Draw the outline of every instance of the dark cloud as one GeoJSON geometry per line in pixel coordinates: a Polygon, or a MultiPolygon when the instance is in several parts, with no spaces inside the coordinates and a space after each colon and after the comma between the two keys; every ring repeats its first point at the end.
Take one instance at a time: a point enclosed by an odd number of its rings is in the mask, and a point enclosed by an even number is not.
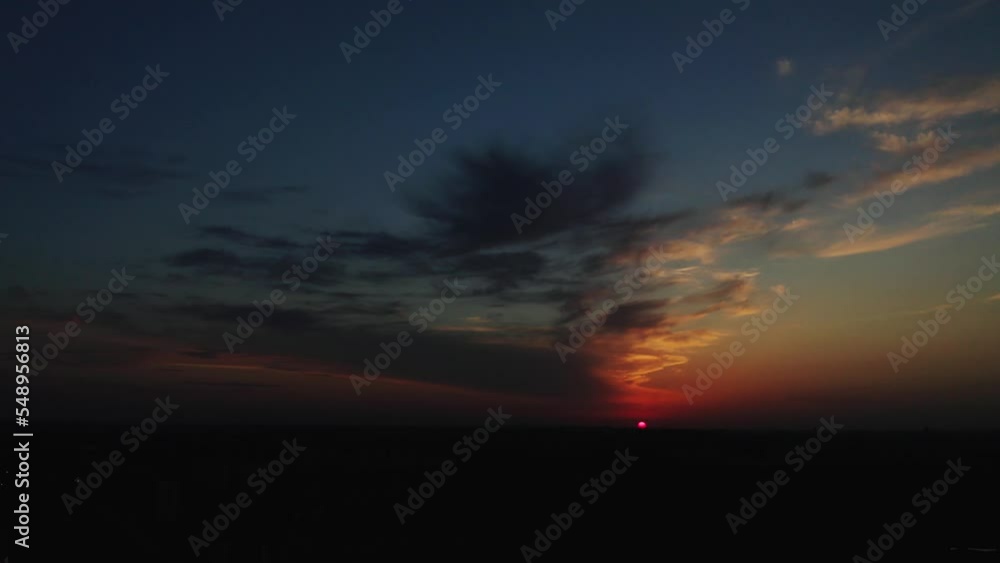
{"type": "Polygon", "coordinates": [[[215,303],[187,303],[189,304],[167,306],[158,308],[159,311],[164,313],[181,315],[191,317],[201,321],[213,323],[216,322],[232,322],[238,317],[247,313],[247,306],[226,305],[215,303]]]}
{"type": "MultiPolygon", "coordinates": [[[[293,278],[297,278],[301,283],[300,287],[306,284],[320,287],[335,284],[341,280],[346,272],[346,267],[332,259],[319,263],[317,269],[311,273],[303,272],[302,263],[304,258],[312,255],[303,251],[301,255],[285,254],[280,257],[266,256],[245,256],[226,250],[203,247],[167,256],[162,261],[170,267],[207,276],[229,277],[265,286],[282,286],[287,291],[291,290],[293,278]],[[292,269],[296,267],[300,268],[298,274],[292,269]]],[[[183,277],[170,277],[169,273],[165,280],[173,283],[190,281],[183,277]]]]}
{"type": "Polygon", "coordinates": [[[229,388],[242,389],[263,389],[276,388],[281,387],[277,384],[251,383],[232,381],[200,380],[186,380],[181,382],[181,385],[194,386],[203,386],[229,388]]]}
{"type": "Polygon", "coordinates": [[[828,173],[820,171],[811,171],[806,174],[803,181],[803,186],[808,189],[819,189],[827,186],[833,182],[836,178],[832,175],[828,173]]]}
{"type": "Polygon", "coordinates": [[[426,259],[433,251],[435,246],[430,239],[418,237],[401,237],[383,232],[341,231],[331,233],[321,233],[320,236],[330,236],[341,243],[346,251],[364,258],[373,259],[387,258],[400,260],[411,259],[426,263],[426,259]]]}
{"type": "Polygon", "coordinates": [[[714,304],[728,302],[751,286],[751,282],[743,278],[731,278],[733,279],[723,280],[711,289],[706,292],[688,295],[678,301],[679,304],[714,304]]]}
{"type": "MultiPolygon", "coordinates": [[[[541,347],[486,343],[468,335],[427,333],[421,336],[420,346],[414,346],[390,367],[385,375],[487,391],[509,392],[524,395],[568,398],[573,397],[599,397],[611,395],[611,389],[589,368],[595,363],[588,361],[586,348],[563,364],[553,347],[557,335],[551,335],[552,345],[541,347]]],[[[362,350],[370,350],[372,355],[379,350],[368,344],[362,350]]],[[[359,374],[365,365],[359,364],[353,369],[359,374]]]]}
{"type": "Polygon", "coordinates": [[[228,251],[206,248],[200,248],[193,250],[181,252],[167,257],[163,260],[167,265],[178,268],[187,268],[196,269],[208,273],[229,274],[235,271],[258,266],[233,253],[228,251]]]}
{"type": "Polygon", "coordinates": [[[502,253],[478,254],[470,255],[460,260],[455,270],[460,277],[485,277],[488,281],[488,287],[483,289],[481,294],[499,293],[504,291],[516,289],[534,280],[544,269],[546,262],[545,258],[537,252],[500,252],[502,253]]]}
{"type": "Polygon", "coordinates": [[[770,190],[759,194],[754,194],[736,198],[729,202],[730,206],[737,207],[752,208],[761,211],[767,211],[773,208],[779,209],[785,213],[792,213],[799,210],[808,204],[808,200],[792,198],[785,193],[774,190],[770,190]]]}
{"type": "Polygon", "coordinates": [[[570,242],[578,251],[591,252],[583,255],[578,264],[583,274],[595,275],[619,272],[622,268],[620,259],[625,258],[629,263],[641,261],[649,251],[650,241],[673,238],[670,232],[677,224],[685,220],[699,217],[698,212],[688,209],[679,211],[642,217],[633,217],[607,222],[603,225],[576,233],[570,242]]]}
{"type": "Polygon", "coordinates": [[[573,180],[557,198],[549,198],[541,183],[552,181],[559,172],[570,167],[568,155],[554,160],[534,157],[501,148],[491,148],[480,154],[465,154],[458,159],[458,174],[443,181],[427,195],[408,196],[407,205],[415,215],[429,222],[440,254],[461,254],[471,251],[521,243],[580,228],[605,220],[620,210],[637,195],[647,176],[647,167],[644,158],[626,138],[613,145],[583,172],[573,169],[573,180]],[[552,201],[531,224],[523,226],[519,235],[511,214],[525,216],[526,198],[534,201],[539,192],[552,201]]]}
{"type": "MultiPolygon", "coordinates": [[[[202,302],[196,302],[157,308],[161,313],[180,315],[207,323],[234,324],[239,317],[246,318],[250,312],[257,310],[253,304],[249,302],[245,305],[202,302]]],[[[285,305],[279,305],[265,322],[266,326],[282,330],[293,331],[318,327],[324,323],[324,315],[318,312],[301,309],[291,308],[285,305]]]]}
{"type": "Polygon", "coordinates": [[[397,319],[404,317],[404,305],[400,300],[380,301],[375,298],[365,302],[355,302],[344,304],[332,305],[322,310],[326,314],[330,314],[339,320],[352,316],[358,316],[370,318],[387,317],[391,317],[397,319]]]}
{"type": "Polygon", "coordinates": [[[231,226],[210,226],[200,228],[201,233],[207,237],[216,238],[245,246],[270,250],[290,250],[300,248],[303,246],[287,239],[276,237],[270,237],[262,236],[247,232],[231,226]]]}
{"type": "Polygon", "coordinates": [[[219,356],[219,352],[211,350],[197,349],[199,350],[185,350],[180,352],[181,355],[183,355],[203,359],[213,359],[219,356]]]}
{"type": "MultiPolygon", "coordinates": [[[[153,164],[136,157],[105,155],[102,159],[86,158],[69,173],[63,173],[63,183],[84,177],[92,182],[80,181],[81,189],[113,199],[126,199],[153,193],[151,189],[165,182],[188,179],[192,175],[179,169],[174,163],[153,164]]],[[[57,181],[51,162],[65,163],[64,152],[44,156],[17,154],[0,154],[0,177],[21,178],[27,177],[46,178],[57,181]]]]}
{"type": "MultiPolygon", "coordinates": [[[[368,361],[383,351],[379,343],[394,341],[401,330],[408,330],[417,344],[406,349],[380,376],[387,378],[397,378],[490,392],[509,392],[528,396],[573,397],[600,397],[610,393],[610,389],[592,372],[584,350],[573,357],[571,363],[563,364],[551,346],[542,347],[508,343],[484,342],[476,334],[429,331],[420,334],[404,320],[366,324],[350,322],[338,325],[338,315],[330,311],[317,312],[279,307],[260,329],[268,332],[266,337],[254,337],[241,344],[238,353],[272,357],[294,357],[297,362],[273,364],[283,369],[313,371],[315,363],[331,373],[362,374],[368,361]]],[[[234,324],[237,316],[245,316],[253,307],[213,303],[189,303],[161,309],[161,313],[174,314],[218,326],[201,334],[207,340],[186,355],[206,359],[213,358],[211,350],[218,350],[220,356],[228,356],[218,332],[234,324]]],[[[554,333],[542,336],[554,343],[557,337],[554,333]]],[[[184,336],[190,340],[190,330],[184,336]]]]}
{"type": "Polygon", "coordinates": [[[667,300],[647,300],[621,304],[617,310],[609,316],[601,330],[605,330],[617,332],[624,332],[632,330],[651,329],[667,324],[666,310],[667,300]]]}
{"type": "Polygon", "coordinates": [[[267,204],[273,203],[283,198],[301,195],[308,192],[308,188],[303,186],[288,185],[290,186],[284,186],[270,187],[240,190],[227,190],[225,198],[219,198],[227,203],[244,205],[267,204]]]}
{"type": "MultiPolygon", "coordinates": [[[[567,154],[551,158],[494,148],[460,158],[458,173],[431,187],[424,195],[406,196],[406,207],[418,222],[407,234],[362,230],[313,231],[342,243],[337,255],[320,266],[299,289],[301,301],[278,306],[262,328],[268,337],[248,339],[238,353],[316,360],[332,373],[362,373],[366,360],[380,352],[379,343],[393,340],[405,329],[421,342],[392,363],[385,376],[487,391],[507,391],[530,395],[593,397],[609,392],[583,349],[564,365],[550,345],[564,335],[560,324],[575,321],[610,295],[608,280],[629,270],[622,264],[639,263],[653,240],[669,240],[682,220],[713,221],[715,214],[690,210],[630,217],[626,212],[648,180],[648,161],[627,138],[621,140],[583,171],[573,170],[574,181],[519,235],[510,215],[524,215],[525,200],[543,192],[542,184],[571,166],[567,154]],[[439,294],[441,281],[455,277],[472,286],[461,299],[489,297],[484,306],[518,303],[542,305],[560,317],[550,326],[536,327],[529,336],[501,328],[495,332],[431,331],[419,334],[406,322],[416,307],[439,294]]],[[[300,245],[287,238],[226,224],[202,227],[199,234],[214,243],[165,256],[161,262],[171,270],[161,279],[169,282],[202,281],[206,275],[229,278],[290,292],[281,275],[306,257],[310,244],[300,245]]],[[[252,303],[219,302],[193,295],[174,301],[159,299],[149,308],[167,316],[162,336],[185,342],[185,355],[210,361],[226,351],[219,335],[254,310],[252,303]]],[[[603,328],[610,332],[670,328],[666,299],[621,304],[603,328]]],[[[306,188],[288,186],[227,192],[225,200],[238,204],[269,204],[287,196],[302,195],[306,188]]],[[[765,211],[777,205],[787,209],[797,203],[775,192],[746,198],[733,203],[765,211]]],[[[691,299],[700,303],[724,302],[741,289],[738,280],[691,299]]],[[[489,314],[499,324],[502,313],[489,314]]]]}

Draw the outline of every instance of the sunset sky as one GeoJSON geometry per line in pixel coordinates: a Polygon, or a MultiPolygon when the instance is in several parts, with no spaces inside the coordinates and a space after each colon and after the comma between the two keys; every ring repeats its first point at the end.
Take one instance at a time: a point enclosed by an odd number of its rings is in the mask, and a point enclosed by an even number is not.
{"type": "MultiPolygon", "coordinates": [[[[893,14],[891,1],[807,5],[799,2],[585,2],[552,29],[545,13],[559,3],[403,2],[401,12],[347,63],[341,47],[387,3],[242,3],[220,21],[210,4],[130,7],[71,2],[16,53],[3,48],[5,117],[0,139],[2,325],[30,325],[36,349],[74,320],[83,328],[33,381],[32,402],[45,420],[126,420],[147,412],[157,397],[172,396],[185,422],[249,423],[428,424],[475,422],[486,408],[502,405],[518,424],[631,425],[644,418],[655,427],[811,427],[821,415],[863,428],[996,427],[1000,421],[1000,279],[982,266],[1000,251],[1000,81],[997,1],[927,2],[885,38],[878,23],[893,14]],[[276,289],[288,300],[231,354],[223,337],[276,289]],[[116,128],[60,183],[51,166],[106,117],[116,128]],[[188,223],[179,208],[232,160],[243,170],[188,223]],[[359,396],[351,379],[403,331],[413,340],[359,396]],[[389,188],[385,176],[438,127],[448,136],[404,181],[389,188]],[[564,169],[574,178],[531,225],[511,220],[564,169]],[[906,362],[894,366],[888,356],[943,309],[949,320],[906,362]],[[561,355],[556,347],[609,299],[615,309],[575,353],[561,355]],[[675,55],[727,8],[734,17],[679,73],[675,55]],[[112,104],[158,65],[167,75],[123,120],[112,104]],[[136,279],[92,317],[77,310],[123,267],[136,279]],[[684,389],[737,341],[745,351],[690,402],[684,389]],[[338,246],[308,279],[293,287],[282,274],[314,253],[318,237],[338,246]],[[249,163],[239,146],[273,121],[275,107],[295,115],[249,163]],[[456,279],[467,288],[425,326],[410,319],[456,279]],[[616,119],[627,127],[581,171],[579,147],[601,136],[616,119]],[[446,112],[491,78],[492,91],[461,119],[446,112]],[[870,224],[858,217],[898,180],[903,188],[870,224]],[[749,151],[768,158],[737,188],[730,179],[749,151]],[[631,279],[652,248],[665,260],[639,285],[631,279]],[[949,293],[976,277],[968,298],[949,293]],[[783,310],[755,329],[777,299],[783,310]],[[812,96],[813,108],[789,120],[812,96]]],[[[32,2],[10,2],[0,10],[6,33],[38,8],[32,2]]]]}

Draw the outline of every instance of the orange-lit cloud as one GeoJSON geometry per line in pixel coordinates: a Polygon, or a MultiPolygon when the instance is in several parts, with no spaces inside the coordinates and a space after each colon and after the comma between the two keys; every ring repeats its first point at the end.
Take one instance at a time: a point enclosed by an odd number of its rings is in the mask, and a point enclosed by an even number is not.
{"type": "Polygon", "coordinates": [[[872,134],[872,138],[876,141],[876,148],[879,150],[896,154],[916,154],[931,146],[938,136],[935,131],[925,131],[919,133],[912,139],[905,136],[882,132],[876,132],[872,134]]]}
{"type": "Polygon", "coordinates": [[[958,206],[937,212],[936,215],[943,217],[969,218],[988,217],[993,215],[1000,214],[1000,204],[973,205],[966,205],[958,206]]]}
{"type": "Polygon", "coordinates": [[[915,227],[884,234],[874,227],[867,234],[852,242],[845,238],[823,248],[816,253],[817,256],[827,258],[879,252],[912,244],[921,241],[962,233],[985,226],[985,223],[975,221],[977,220],[1000,214],[1000,205],[967,205],[951,208],[932,214],[928,223],[915,227]]]}
{"type": "Polygon", "coordinates": [[[781,57],[776,62],[776,66],[777,74],[782,77],[790,75],[794,72],[794,64],[790,59],[786,57],[781,57]]]}
{"type": "Polygon", "coordinates": [[[852,127],[890,126],[908,123],[933,124],[949,119],[996,111],[1000,106],[1000,80],[992,79],[974,87],[957,87],[952,90],[929,91],[909,96],[888,96],[868,107],[844,107],[829,112],[816,122],[815,131],[820,134],[824,134],[852,127]]]}
{"type": "Polygon", "coordinates": [[[874,231],[862,239],[852,242],[845,240],[835,243],[821,250],[816,256],[827,258],[869,253],[883,251],[908,245],[917,242],[955,234],[969,230],[970,227],[950,224],[949,225],[931,224],[886,235],[880,235],[874,231]]]}
{"type": "Polygon", "coordinates": [[[865,185],[862,191],[845,197],[843,201],[847,204],[853,204],[871,198],[875,190],[888,191],[897,180],[906,188],[898,195],[902,195],[911,189],[936,184],[958,178],[964,177],[1000,164],[1000,145],[967,151],[949,157],[945,155],[937,162],[928,165],[925,171],[914,165],[908,165],[895,171],[879,175],[875,180],[865,185]]]}

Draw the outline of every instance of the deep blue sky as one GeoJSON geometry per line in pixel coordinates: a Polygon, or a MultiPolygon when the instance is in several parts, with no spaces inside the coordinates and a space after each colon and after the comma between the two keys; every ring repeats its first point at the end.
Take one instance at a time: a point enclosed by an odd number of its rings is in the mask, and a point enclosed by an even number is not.
{"type": "MultiPolygon", "coordinates": [[[[755,2],[681,75],[668,56],[723,8],[737,8],[728,2],[698,3],[663,2],[639,8],[600,2],[585,3],[553,33],[544,18],[545,3],[410,3],[351,65],[345,63],[338,46],[385,3],[271,3],[246,1],[220,23],[208,3],[199,11],[164,3],[132,7],[70,3],[17,55],[3,51],[7,87],[4,143],[24,149],[30,141],[43,144],[76,140],[82,127],[94,127],[115,94],[137,83],[149,63],[171,72],[169,80],[111,135],[101,152],[135,149],[185,156],[187,169],[199,179],[232,156],[235,146],[277,104],[298,112],[300,119],[240,183],[258,185],[305,184],[322,190],[303,205],[323,205],[338,224],[363,220],[394,223],[394,198],[380,185],[381,172],[417,137],[440,125],[441,111],[470,93],[479,74],[491,73],[505,85],[443,148],[449,151],[490,139],[560,139],[611,112],[640,116],[657,137],[653,149],[667,151],[677,160],[703,162],[702,171],[683,171],[686,187],[674,187],[678,197],[700,204],[712,201],[716,194],[702,188],[718,165],[725,169],[735,153],[764,136],[774,119],[803,101],[809,85],[824,80],[839,91],[826,72],[881,59],[869,83],[904,85],[927,79],[928,69],[946,65],[953,74],[979,73],[991,67],[996,6],[942,29],[902,55],[889,54],[874,22],[888,13],[888,6],[875,2],[841,3],[822,11],[802,2],[755,2]],[[763,80],[779,57],[794,57],[797,73],[785,81],[763,80]]],[[[839,152],[795,155],[799,165],[761,177],[775,184],[795,178],[801,170],[848,156],[839,152]]],[[[34,11],[32,2],[6,2],[3,20],[10,22],[34,11]]],[[[56,198],[85,182],[77,178],[64,186],[42,183],[56,198]]],[[[924,5],[918,15],[932,19],[948,6],[924,5]]],[[[446,161],[436,157],[421,172],[442,168],[446,161]]],[[[163,193],[183,193],[185,186],[161,186],[163,193]]]]}

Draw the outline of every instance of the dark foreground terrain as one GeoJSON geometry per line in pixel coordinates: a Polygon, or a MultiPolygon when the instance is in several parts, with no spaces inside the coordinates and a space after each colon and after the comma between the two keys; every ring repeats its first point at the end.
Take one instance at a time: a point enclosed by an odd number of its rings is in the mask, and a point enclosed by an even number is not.
{"type": "MultiPolygon", "coordinates": [[[[453,445],[475,429],[369,430],[325,428],[236,429],[202,428],[162,429],[132,451],[119,440],[123,428],[47,428],[32,444],[30,560],[18,548],[10,561],[51,560],[58,555],[97,561],[237,561],[241,562],[328,561],[525,561],[521,545],[547,548],[531,561],[732,561],[735,556],[774,561],[848,561],[863,555],[907,511],[914,516],[880,561],[995,561],[999,553],[964,550],[1000,547],[998,433],[875,433],[840,431],[807,460],[792,451],[817,433],[501,428],[477,451],[453,445]],[[103,469],[113,449],[125,460],[69,515],[64,503],[97,464],[103,469]],[[410,487],[416,489],[447,461],[443,484],[401,524],[394,504],[406,505],[410,487]],[[760,480],[774,495],[733,533],[726,513],[740,514],[741,498],[757,493],[760,480]],[[220,514],[219,504],[232,505],[243,492],[250,503],[216,536],[202,524],[220,514]],[[968,468],[942,496],[918,497],[960,459],[968,468]],[[553,524],[552,513],[567,523],[572,503],[579,503],[568,529],[548,545],[534,533],[553,524]],[[293,440],[302,450],[271,466],[282,472],[269,483],[259,477],[249,483],[247,478],[276,459],[293,440]],[[581,486],[614,467],[620,471],[611,486],[581,486]],[[215,538],[195,558],[189,536],[215,538]],[[788,474],[784,485],[768,485],[779,469],[788,474]],[[617,451],[639,459],[615,463],[617,451]]],[[[5,457],[4,496],[12,497],[10,457],[5,457]]]]}

